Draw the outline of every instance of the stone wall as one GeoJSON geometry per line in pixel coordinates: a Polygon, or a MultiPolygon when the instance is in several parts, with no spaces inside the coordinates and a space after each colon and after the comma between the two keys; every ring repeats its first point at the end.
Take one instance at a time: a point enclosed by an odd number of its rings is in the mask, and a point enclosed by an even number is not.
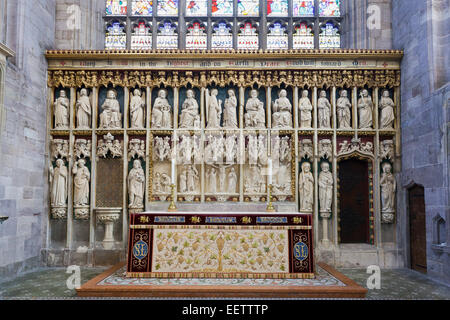
{"type": "Polygon", "coordinates": [[[8,1],[7,41],[6,45],[15,51],[15,57],[8,59],[5,72],[4,123],[0,130],[0,214],[9,216],[8,220],[0,226],[0,282],[21,273],[40,265],[40,252],[46,239],[47,191],[46,156],[45,142],[47,130],[46,126],[47,94],[47,62],[44,56],[45,50],[54,48],[55,12],[55,0],[40,0],[30,1],[8,1]]]}
{"type": "Polygon", "coordinates": [[[428,275],[450,282],[450,242],[449,221],[450,217],[449,204],[449,136],[448,124],[450,120],[448,109],[448,102],[450,95],[448,82],[449,78],[448,56],[449,42],[447,27],[450,19],[445,13],[449,10],[448,1],[412,0],[410,1],[393,1],[393,11],[394,49],[405,49],[405,55],[402,64],[402,111],[401,115],[402,135],[402,171],[399,192],[399,219],[398,223],[400,245],[405,248],[405,261],[409,261],[409,249],[408,188],[415,184],[425,187],[426,222],[427,240],[427,257],[428,275]],[[445,232],[441,227],[441,232],[446,233],[446,237],[441,234],[441,238],[447,239],[446,245],[441,246],[437,244],[437,224],[440,216],[446,221],[445,232]]]}

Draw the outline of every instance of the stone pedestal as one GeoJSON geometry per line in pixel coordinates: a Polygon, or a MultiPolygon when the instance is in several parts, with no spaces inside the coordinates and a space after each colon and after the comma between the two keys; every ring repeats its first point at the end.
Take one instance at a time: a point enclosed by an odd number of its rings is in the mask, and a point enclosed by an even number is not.
{"type": "Polygon", "coordinates": [[[53,219],[62,220],[67,218],[67,207],[65,206],[63,207],[52,207],[51,211],[51,215],[53,219]]]}
{"type": "Polygon", "coordinates": [[[105,224],[105,233],[103,241],[103,245],[105,249],[110,250],[114,248],[114,238],[113,234],[114,228],[114,223],[120,219],[121,208],[97,208],[96,211],[97,218],[99,222],[105,224]]]}

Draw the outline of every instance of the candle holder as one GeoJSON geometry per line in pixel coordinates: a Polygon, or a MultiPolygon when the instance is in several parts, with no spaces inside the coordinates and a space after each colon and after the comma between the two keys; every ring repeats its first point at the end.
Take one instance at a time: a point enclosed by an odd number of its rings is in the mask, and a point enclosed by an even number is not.
{"type": "Polygon", "coordinates": [[[177,210],[177,208],[175,202],[175,184],[171,184],[171,202],[168,209],[168,212],[176,212],[177,210]]]}
{"type": "Polygon", "coordinates": [[[276,212],[276,211],[273,205],[272,200],[272,192],[273,186],[271,183],[268,187],[269,189],[268,202],[269,200],[266,210],[266,212],[276,212]]]}

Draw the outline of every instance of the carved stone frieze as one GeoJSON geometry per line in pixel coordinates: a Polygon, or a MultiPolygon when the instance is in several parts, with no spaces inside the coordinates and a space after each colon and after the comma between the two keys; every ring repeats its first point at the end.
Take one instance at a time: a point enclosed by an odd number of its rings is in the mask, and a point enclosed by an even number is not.
{"type": "Polygon", "coordinates": [[[318,155],[320,159],[321,158],[331,159],[333,153],[333,149],[331,140],[329,139],[323,139],[319,141],[318,151],[318,155]]]}
{"type": "Polygon", "coordinates": [[[371,142],[361,143],[361,139],[353,138],[350,143],[348,140],[346,140],[339,144],[339,148],[338,155],[339,156],[350,154],[354,152],[359,152],[359,153],[373,157],[373,143],[371,142]]]}
{"type": "Polygon", "coordinates": [[[299,158],[306,158],[310,159],[313,158],[314,151],[313,150],[313,143],[311,139],[304,139],[300,141],[299,148],[299,158]]]}
{"type": "Polygon", "coordinates": [[[394,158],[394,144],[393,140],[385,140],[380,143],[380,147],[379,156],[381,160],[386,160],[384,159],[391,160],[394,158]]]}
{"type": "Polygon", "coordinates": [[[135,157],[145,159],[145,152],[146,154],[145,147],[145,141],[143,140],[137,139],[133,139],[129,141],[128,152],[128,161],[129,161],[135,157]]]}
{"type": "Polygon", "coordinates": [[[99,157],[106,158],[108,153],[109,152],[110,152],[113,158],[121,158],[123,154],[123,149],[122,142],[116,139],[115,141],[113,134],[112,136],[110,132],[106,135],[102,137],[104,138],[98,141],[97,148],[97,157],[99,157]]]}
{"type": "Polygon", "coordinates": [[[86,139],[78,139],[75,141],[74,150],[76,158],[90,158],[91,156],[91,141],[86,139]]]}
{"type": "Polygon", "coordinates": [[[51,158],[54,160],[58,158],[63,158],[67,159],[69,155],[69,141],[64,139],[52,139],[51,144],[51,158]]]}

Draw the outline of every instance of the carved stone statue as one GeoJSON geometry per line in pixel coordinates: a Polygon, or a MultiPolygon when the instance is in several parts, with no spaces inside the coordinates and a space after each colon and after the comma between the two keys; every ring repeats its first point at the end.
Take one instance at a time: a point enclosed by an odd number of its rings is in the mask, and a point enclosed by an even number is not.
{"type": "Polygon", "coordinates": [[[282,128],[286,127],[291,128],[292,126],[292,105],[287,96],[287,91],[283,89],[279,93],[279,98],[275,101],[273,106],[272,125],[273,128],[282,128]]]}
{"type": "Polygon", "coordinates": [[[312,113],[313,107],[309,98],[308,99],[308,94],[309,94],[308,90],[303,90],[301,99],[299,100],[300,122],[300,128],[312,128],[312,113]]]}
{"type": "Polygon", "coordinates": [[[145,174],[142,168],[140,160],[133,160],[133,167],[130,171],[128,177],[128,184],[129,206],[131,208],[143,208],[144,206],[143,201],[144,197],[145,183],[145,174]]]}
{"type": "Polygon", "coordinates": [[[322,90],[319,97],[318,102],[318,116],[319,128],[331,128],[331,105],[328,99],[327,98],[326,91],[322,90]]]}
{"type": "Polygon", "coordinates": [[[207,129],[216,129],[221,127],[220,124],[222,112],[222,100],[217,100],[218,91],[217,89],[213,89],[209,95],[209,89],[206,89],[206,97],[207,119],[207,129]]]}
{"type": "Polygon", "coordinates": [[[338,125],[339,129],[351,129],[351,110],[352,106],[350,101],[347,96],[347,92],[346,90],[342,90],[340,94],[340,97],[337,101],[337,107],[338,125]]]}
{"type": "Polygon", "coordinates": [[[186,94],[187,94],[187,97],[184,102],[182,106],[182,111],[180,119],[180,128],[195,128],[194,123],[197,118],[199,115],[199,107],[198,103],[195,98],[195,95],[193,90],[188,90],[186,94]]]}
{"type": "Polygon", "coordinates": [[[158,172],[156,172],[154,176],[153,187],[154,192],[157,194],[159,194],[163,192],[162,187],[161,174],[158,172]]]}
{"type": "Polygon", "coordinates": [[[248,152],[248,156],[249,164],[252,165],[257,164],[258,162],[258,153],[259,155],[258,148],[258,142],[257,137],[253,135],[249,135],[248,139],[248,144],[247,148],[248,152]]]}
{"type": "Polygon", "coordinates": [[[130,105],[130,127],[133,128],[144,128],[145,126],[145,96],[141,97],[142,94],[140,89],[135,89],[131,98],[130,105]]]}
{"type": "Polygon", "coordinates": [[[395,118],[394,111],[395,105],[392,99],[390,98],[388,90],[385,90],[380,100],[379,105],[381,110],[380,121],[380,129],[393,129],[393,125],[395,118]]]}
{"type": "Polygon", "coordinates": [[[107,93],[107,97],[105,101],[101,107],[103,111],[100,115],[100,128],[107,129],[116,129],[122,127],[122,115],[120,111],[120,107],[116,92],[113,90],[109,90],[107,93]]]}
{"type": "Polygon", "coordinates": [[[198,179],[199,179],[199,175],[198,170],[194,167],[196,166],[190,165],[192,166],[188,166],[187,173],[187,184],[188,192],[193,193],[191,192],[195,192],[196,188],[196,184],[198,179]]]}
{"type": "Polygon", "coordinates": [[[162,162],[166,159],[169,159],[171,152],[170,142],[170,138],[168,137],[163,137],[165,138],[159,137],[155,137],[154,142],[154,159],[159,161],[162,162]]]}
{"type": "Polygon", "coordinates": [[[68,171],[63,160],[58,158],[56,161],[56,167],[50,166],[49,169],[50,173],[51,195],[51,207],[65,207],[67,198],[67,187],[68,171]]]}
{"type": "Polygon", "coordinates": [[[236,156],[237,152],[236,135],[233,134],[233,135],[227,137],[225,143],[225,151],[226,163],[234,163],[234,160],[236,156]]]}
{"type": "Polygon", "coordinates": [[[225,101],[223,119],[223,126],[226,128],[238,128],[237,113],[237,98],[236,98],[234,90],[230,89],[229,91],[228,89],[228,97],[225,101]]]}
{"type": "Polygon", "coordinates": [[[89,204],[90,176],[89,169],[85,165],[85,159],[81,159],[74,163],[72,172],[74,175],[74,206],[85,206],[89,204]]]}
{"type": "Polygon", "coordinates": [[[208,187],[209,193],[213,193],[213,194],[217,192],[217,182],[216,169],[213,167],[207,171],[206,176],[208,183],[209,189],[208,187]]]}
{"type": "Polygon", "coordinates": [[[364,89],[361,93],[361,97],[358,101],[359,123],[359,128],[362,129],[367,129],[372,128],[373,121],[372,116],[373,118],[373,103],[368,91],[364,89]]]}
{"type": "Polygon", "coordinates": [[[68,129],[69,125],[69,105],[70,103],[65,90],[61,90],[59,98],[57,98],[54,104],[55,106],[54,114],[55,118],[55,128],[58,129],[68,129]]]}
{"type": "Polygon", "coordinates": [[[385,163],[382,168],[383,170],[380,181],[381,191],[382,213],[394,213],[395,209],[395,204],[396,182],[395,178],[392,172],[392,167],[390,163],[385,163]]]}
{"type": "Polygon", "coordinates": [[[180,175],[179,177],[179,181],[180,193],[186,193],[187,191],[187,172],[185,168],[180,175]]]}
{"type": "Polygon", "coordinates": [[[237,175],[234,168],[232,167],[228,175],[228,193],[232,194],[236,193],[237,181],[237,175]]]}
{"type": "Polygon", "coordinates": [[[322,170],[319,175],[319,182],[318,180],[319,188],[319,195],[320,211],[321,217],[325,218],[329,218],[331,214],[332,210],[331,209],[333,193],[333,186],[334,182],[332,174],[329,170],[329,164],[326,162],[324,162],[320,165],[322,170]]]}
{"type": "Polygon", "coordinates": [[[246,113],[244,117],[245,119],[245,128],[266,128],[266,123],[264,106],[263,102],[259,100],[258,95],[258,91],[254,89],[250,93],[250,98],[247,102],[246,107],[246,113]]]}
{"type": "Polygon", "coordinates": [[[92,113],[91,102],[87,92],[87,89],[84,88],[80,90],[80,95],[76,103],[76,113],[77,125],[77,129],[89,129],[91,126],[91,121],[90,121],[92,113]]]}
{"type": "Polygon", "coordinates": [[[302,170],[299,176],[298,186],[299,190],[300,206],[300,212],[313,212],[314,194],[314,178],[311,172],[311,164],[305,161],[302,165],[302,170]]]}
{"type": "Polygon", "coordinates": [[[158,96],[155,100],[152,111],[152,128],[172,128],[172,118],[171,107],[167,99],[167,91],[163,89],[158,91],[158,96]]]}

